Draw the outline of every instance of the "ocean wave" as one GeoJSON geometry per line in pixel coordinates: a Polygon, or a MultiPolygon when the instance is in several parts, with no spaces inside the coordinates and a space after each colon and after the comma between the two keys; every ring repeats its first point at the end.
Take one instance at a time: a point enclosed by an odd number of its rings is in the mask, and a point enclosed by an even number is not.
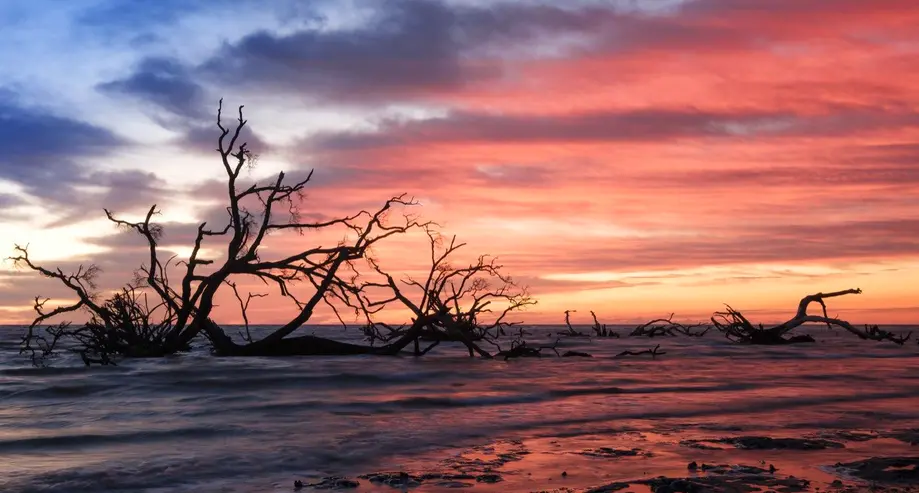
{"type": "Polygon", "coordinates": [[[0,452],[4,453],[15,452],[35,452],[44,449],[58,449],[81,448],[112,444],[143,444],[157,441],[181,439],[195,439],[215,437],[223,437],[237,433],[239,428],[224,427],[188,427],[160,430],[145,430],[103,434],[90,433],[78,434],[64,434],[0,440],[0,452]]]}

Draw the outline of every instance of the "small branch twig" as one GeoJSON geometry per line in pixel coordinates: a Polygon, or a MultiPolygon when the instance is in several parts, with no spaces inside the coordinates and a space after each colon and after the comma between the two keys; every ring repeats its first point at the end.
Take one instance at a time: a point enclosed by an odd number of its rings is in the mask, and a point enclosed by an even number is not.
{"type": "Polygon", "coordinates": [[[638,356],[648,354],[652,356],[652,359],[654,359],[658,356],[668,354],[665,352],[660,350],[660,346],[659,344],[654,348],[641,351],[624,351],[616,355],[615,357],[618,358],[626,356],[638,356]]]}

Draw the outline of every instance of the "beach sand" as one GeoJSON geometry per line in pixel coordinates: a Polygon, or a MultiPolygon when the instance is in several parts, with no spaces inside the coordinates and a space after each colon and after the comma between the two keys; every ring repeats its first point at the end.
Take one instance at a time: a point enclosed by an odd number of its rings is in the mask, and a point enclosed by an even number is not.
{"type": "Polygon", "coordinates": [[[919,430],[810,431],[793,435],[767,437],[733,433],[723,430],[686,426],[679,429],[657,429],[653,431],[625,431],[599,435],[500,441],[457,451],[432,466],[432,456],[407,460],[397,469],[368,472],[354,477],[304,478],[302,490],[351,489],[362,491],[412,490],[417,491],[453,491],[461,489],[489,492],[607,492],[622,491],[663,493],[696,492],[808,492],[829,491],[852,492],[919,492],[919,430]]]}

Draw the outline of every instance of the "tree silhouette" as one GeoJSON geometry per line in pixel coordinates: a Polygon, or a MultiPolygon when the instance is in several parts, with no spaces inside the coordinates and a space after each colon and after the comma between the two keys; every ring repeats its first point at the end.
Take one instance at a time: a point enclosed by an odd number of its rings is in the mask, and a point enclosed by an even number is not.
{"type": "MultiPolygon", "coordinates": [[[[402,194],[389,198],[376,210],[316,221],[304,221],[300,209],[304,191],[313,174],[292,182],[283,171],[270,181],[242,185],[241,172],[254,165],[257,158],[239,137],[247,124],[240,105],[235,127],[224,126],[222,99],[217,110],[217,148],[225,175],[227,224],[217,229],[201,222],[188,257],[163,259],[159,244],[164,228],[152,221],[159,211],[153,204],[142,221],[133,222],[119,218],[113,211],[105,210],[106,217],[115,225],[140,235],[146,241],[148,257],[131,283],[106,299],[96,289],[97,265],[81,266],[74,274],[34,264],[26,247],[16,246],[15,263],[60,282],[77,296],[76,303],[46,310],[47,299],[35,298],[36,317],[24,335],[21,349],[37,362],[52,353],[62,340],[88,364],[112,364],[119,357],[157,357],[187,350],[192,341],[203,334],[217,355],[244,356],[356,354],[396,354],[414,341],[418,355],[418,341],[424,335],[437,341],[453,337],[470,345],[472,339],[494,339],[502,334],[506,315],[533,302],[526,293],[501,272],[501,267],[487,257],[480,257],[478,262],[459,269],[449,267],[450,256],[460,247],[454,240],[439,258],[433,258],[437,234],[432,223],[419,221],[408,213],[418,202],[402,194]],[[294,336],[296,330],[309,321],[320,304],[325,304],[338,314],[338,307],[352,308],[374,327],[373,317],[385,306],[398,301],[413,309],[413,319],[409,326],[391,334],[385,345],[356,345],[312,335],[294,336]],[[414,230],[425,231],[431,240],[433,264],[419,301],[411,302],[391,276],[385,273],[369,253],[376,244],[414,230]],[[239,294],[239,279],[259,279],[293,304],[295,310],[287,322],[260,338],[252,338],[247,312],[252,299],[265,293],[239,294]],[[275,233],[290,231],[302,233],[340,230],[349,233],[335,245],[310,247],[291,254],[270,256],[265,253],[264,240],[275,233]],[[234,341],[212,318],[216,294],[229,286],[242,310],[245,329],[242,343],[234,341]],[[45,325],[49,320],[78,310],[89,313],[88,323],[45,325]],[[224,253],[220,259],[204,258],[204,243],[220,240],[224,253]],[[389,279],[385,282],[362,281],[361,273],[371,271],[389,279]],[[479,317],[492,311],[499,302],[506,306],[488,324],[479,317]],[[174,282],[170,277],[176,270],[182,277],[174,282]],[[499,281],[493,288],[486,278],[499,281]],[[308,296],[297,294],[306,287],[308,296]]],[[[408,281],[411,287],[421,287],[420,282],[408,281]]],[[[482,357],[491,353],[477,348],[482,357]]]]}

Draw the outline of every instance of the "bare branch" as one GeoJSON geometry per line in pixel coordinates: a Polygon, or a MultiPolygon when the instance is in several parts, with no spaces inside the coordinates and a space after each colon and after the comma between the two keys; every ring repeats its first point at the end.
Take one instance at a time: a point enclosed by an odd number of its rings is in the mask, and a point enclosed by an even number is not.
{"type": "Polygon", "coordinates": [[[651,355],[652,359],[654,359],[658,356],[668,354],[665,352],[660,350],[660,345],[658,344],[652,349],[645,350],[641,351],[624,351],[616,355],[616,358],[627,356],[637,356],[647,354],[651,355]]]}

